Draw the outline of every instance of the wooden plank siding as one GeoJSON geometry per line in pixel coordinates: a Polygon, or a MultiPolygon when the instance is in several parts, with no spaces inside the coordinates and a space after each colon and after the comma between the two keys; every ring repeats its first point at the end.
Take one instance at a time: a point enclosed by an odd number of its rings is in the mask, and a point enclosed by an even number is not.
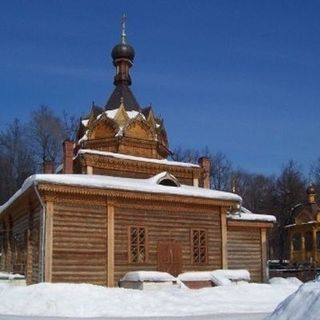
{"type": "Polygon", "coordinates": [[[222,263],[221,252],[221,236],[219,208],[206,210],[202,209],[188,208],[170,206],[170,204],[163,205],[162,208],[138,208],[133,204],[115,208],[115,264],[114,283],[116,284],[126,272],[138,270],[148,270],[152,271],[157,270],[157,246],[159,241],[175,240],[182,245],[182,254],[183,272],[196,270],[200,271],[211,270],[221,268],[222,263]],[[128,231],[130,226],[138,226],[146,227],[148,240],[147,247],[147,262],[137,264],[129,262],[128,252],[129,242],[128,231]],[[208,263],[204,264],[193,264],[191,260],[192,256],[191,247],[191,229],[195,228],[206,229],[208,236],[207,240],[208,248],[208,263]]]}
{"type": "Polygon", "coordinates": [[[102,201],[101,204],[93,203],[88,199],[81,200],[77,199],[65,199],[54,202],[53,215],[52,269],[51,278],[52,282],[87,282],[100,285],[106,285],[107,273],[107,222],[106,205],[102,201]]]}
{"type": "Polygon", "coordinates": [[[1,250],[2,254],[1,259],[1,269],[8,272],[18,273],[25,275],[28,284],[37,283],[39,282],[39,239],[38,235],[39,231],[39,220],[41,209],[40,205],[33,208],[29,205],[24,206],[20,206],[15,208],[13,213],[6,216],[3,220],[2,225],[5,231],[2,238],[2,246],[1,250]]]}
{"type": "Polygon", "coordinates": [[[262,282],[262,260],[261,239],[261,235],[260,228],[249,228],[245,229],[242,227],[228,227],[228,269],[246,269],[250,272],[251,276],[251,280],[255,282],[262,282]]]}

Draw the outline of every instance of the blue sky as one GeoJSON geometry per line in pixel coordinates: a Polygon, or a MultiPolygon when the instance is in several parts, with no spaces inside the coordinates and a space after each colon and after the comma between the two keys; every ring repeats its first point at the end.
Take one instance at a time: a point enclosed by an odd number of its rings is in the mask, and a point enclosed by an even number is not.
{"type": "Polygon", "coordinates": [[[320,156],[319,140],[320,102],[320,1],[260,1],[170,0],[136,1],[78,0],[27,1],[2,0],[0,7],[0,104],[0,123],[1,129],[15,117],[27,120],[31,110],[45,103],[59,112],[66,110],[80,117],[89,111],[92,99],[99,105],[104,105],[113,88],[112,84],[114,72],[110,55],[112,47],[119,41],[120,19],[124,12],[128,17],[127,28],[128,42],[134,46],[136,53],[135,64],[131,73],[133,80],[132,89],[141,105],[147,105],[151,102],[156,113],[164,117],[171,148],[179,146],[201,149],[207,146],[212,152],[224,152],[235,166],[257,173],[278,173],[282,165],[290,159],[298,161],[307,173],[310,164],[320,156]]]}

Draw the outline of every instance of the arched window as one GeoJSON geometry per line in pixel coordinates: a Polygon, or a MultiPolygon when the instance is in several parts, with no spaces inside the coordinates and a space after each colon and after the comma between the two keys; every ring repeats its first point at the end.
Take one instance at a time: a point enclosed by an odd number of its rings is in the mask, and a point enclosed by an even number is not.
{"type": "Polygon", "coordinates": [[[302,247],[301,236],[301,234],[299,233],[295,233],[292,238],[292,242],[293,250],[296,251],[300,251],[302,247]]]}
{"type": "Polygon", "coordinates": [[[167,186],[176,187],[180,187],[180,184],[178,180],[171,174],[167,172],[163,172],[157,181],[157,184],[167,186]]]}
{"type": "Polygon", "coordinates": [[[170,179],[164,179],[159,182],[160,185],[171,186],[176,187],[178,186],[176,182],[170,179]]]}
{"type": "Polygon", "coordinates": [[[312,251],[313,247],[313,240],[312,233],[313,232],[309,231],[305,233],[305,250],[308,251],[312,251]]]}

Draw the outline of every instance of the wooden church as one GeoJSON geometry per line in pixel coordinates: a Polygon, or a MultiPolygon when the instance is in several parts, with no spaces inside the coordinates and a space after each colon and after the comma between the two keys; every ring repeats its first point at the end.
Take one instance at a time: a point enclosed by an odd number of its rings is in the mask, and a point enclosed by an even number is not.
{"type": "Polygon", "coordinates": [[[288,233],[289,245],[289,260],[291,264],[302,265],[307,265],[316,267],[320,267],[320,208],[316,201],[316,192],[314,186],[309,186],[307,189],[307,197],[306,202],[297,204],[292,211],[291,220],[287,226],[285,227],[288,233]]]}
{"type": "Polygon", "coordinates": [[[166,271],[175,276],[186,271],[202,271],[218,269],[249,269],[253,281],[266,281],[267,231],[274,223],[268,216],[245,213],[240,210],[242,199],[236,194],[209,189],[209,179],[210,163],[207,158],[199,158],[199,165],[166,160],[170,153],[168,139],[163,120],[156,115],[150,106],[145,108],[140,106],[130,88],[132,82],[129,71],[133,64],[135,53],[133,47],[126,43],[125,31],[123,28],[120,43],[112,49],[113,64],[116,70],[114,80],[115,89],[103,107],[93,105],[90,114],[81,119],[76,141],[65,141],[63,146],[64,154],[63,164],[54,173],[52,165],[46,163],[44,173],[31,176],[24,183],[19,191],[0,207],[0,270],[25,274],[28,284],[43,282],[84,282],[108,286],[116,286],[119,280],[126,272],[138,270],[166,271]]]}

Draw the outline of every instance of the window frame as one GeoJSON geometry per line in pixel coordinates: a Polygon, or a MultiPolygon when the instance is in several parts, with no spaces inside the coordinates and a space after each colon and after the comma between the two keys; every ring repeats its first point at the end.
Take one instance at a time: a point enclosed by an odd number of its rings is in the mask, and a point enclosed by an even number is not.
{"type": "MultiPolygon", "coordinates": [[[[138,225],[131,225],[129,226],[128,227],[128,252],[128,261],[130,264],[139,265],[148,263],[148,238],[148,228],[144,226],[138,225]],[[131,233],[134,228],[138,229],[138,233],[139,233],[140,229],[144,229],[144,260],[142,261],[139,260],[139,254],[138,257],[138,261],[134,261],[132,253],[132,244],[131,233]]],[[[138,242],[138,251],[139,249],[140,244],[138,242]]]]}
{"type": "Polygon", "coordinates": [[[191,260],[191,264],[196,265],[204,265],[208,264],[208,230],[204,228],[192,228],[190,231],[190,238],[191,260]],[[196,248],[198,252],[198,256],[201,257],[201,250],[204,246],[204,259],[202,262],[200,257],[196,262],[195,249],[196,248]],[[205,245],[201,246],[200,240],[201,234],[201,232],[203,232],[205,236],[205,245]],[[198,238],[199,238],[198,243],[199,244],[195,244],[194,234],[195,232],[199,233],[198,238]],[[199,247],[196,246],[198,245],[199,247]]]}
{"type": "Polygon", "coordinates": [[[312,252],[312,251],[314,247],[313,239],[313,235],[312,231],[307,231],[304,233],[305,245],[305,251],[308,252],[312,252]]]}
{"type": "Polygon", "coordinates": [[[291,240],[292,246],[293,253],[294,252],[298,252],[302,250],[302,233],[300,232],[297,232],[293,233],[291,240]],[[297,248],[296,243],[299,239],[298,245],[299,243],[299,245],[297,248]],[[300,238],[297,238],[298,237],[300,238]]]}

